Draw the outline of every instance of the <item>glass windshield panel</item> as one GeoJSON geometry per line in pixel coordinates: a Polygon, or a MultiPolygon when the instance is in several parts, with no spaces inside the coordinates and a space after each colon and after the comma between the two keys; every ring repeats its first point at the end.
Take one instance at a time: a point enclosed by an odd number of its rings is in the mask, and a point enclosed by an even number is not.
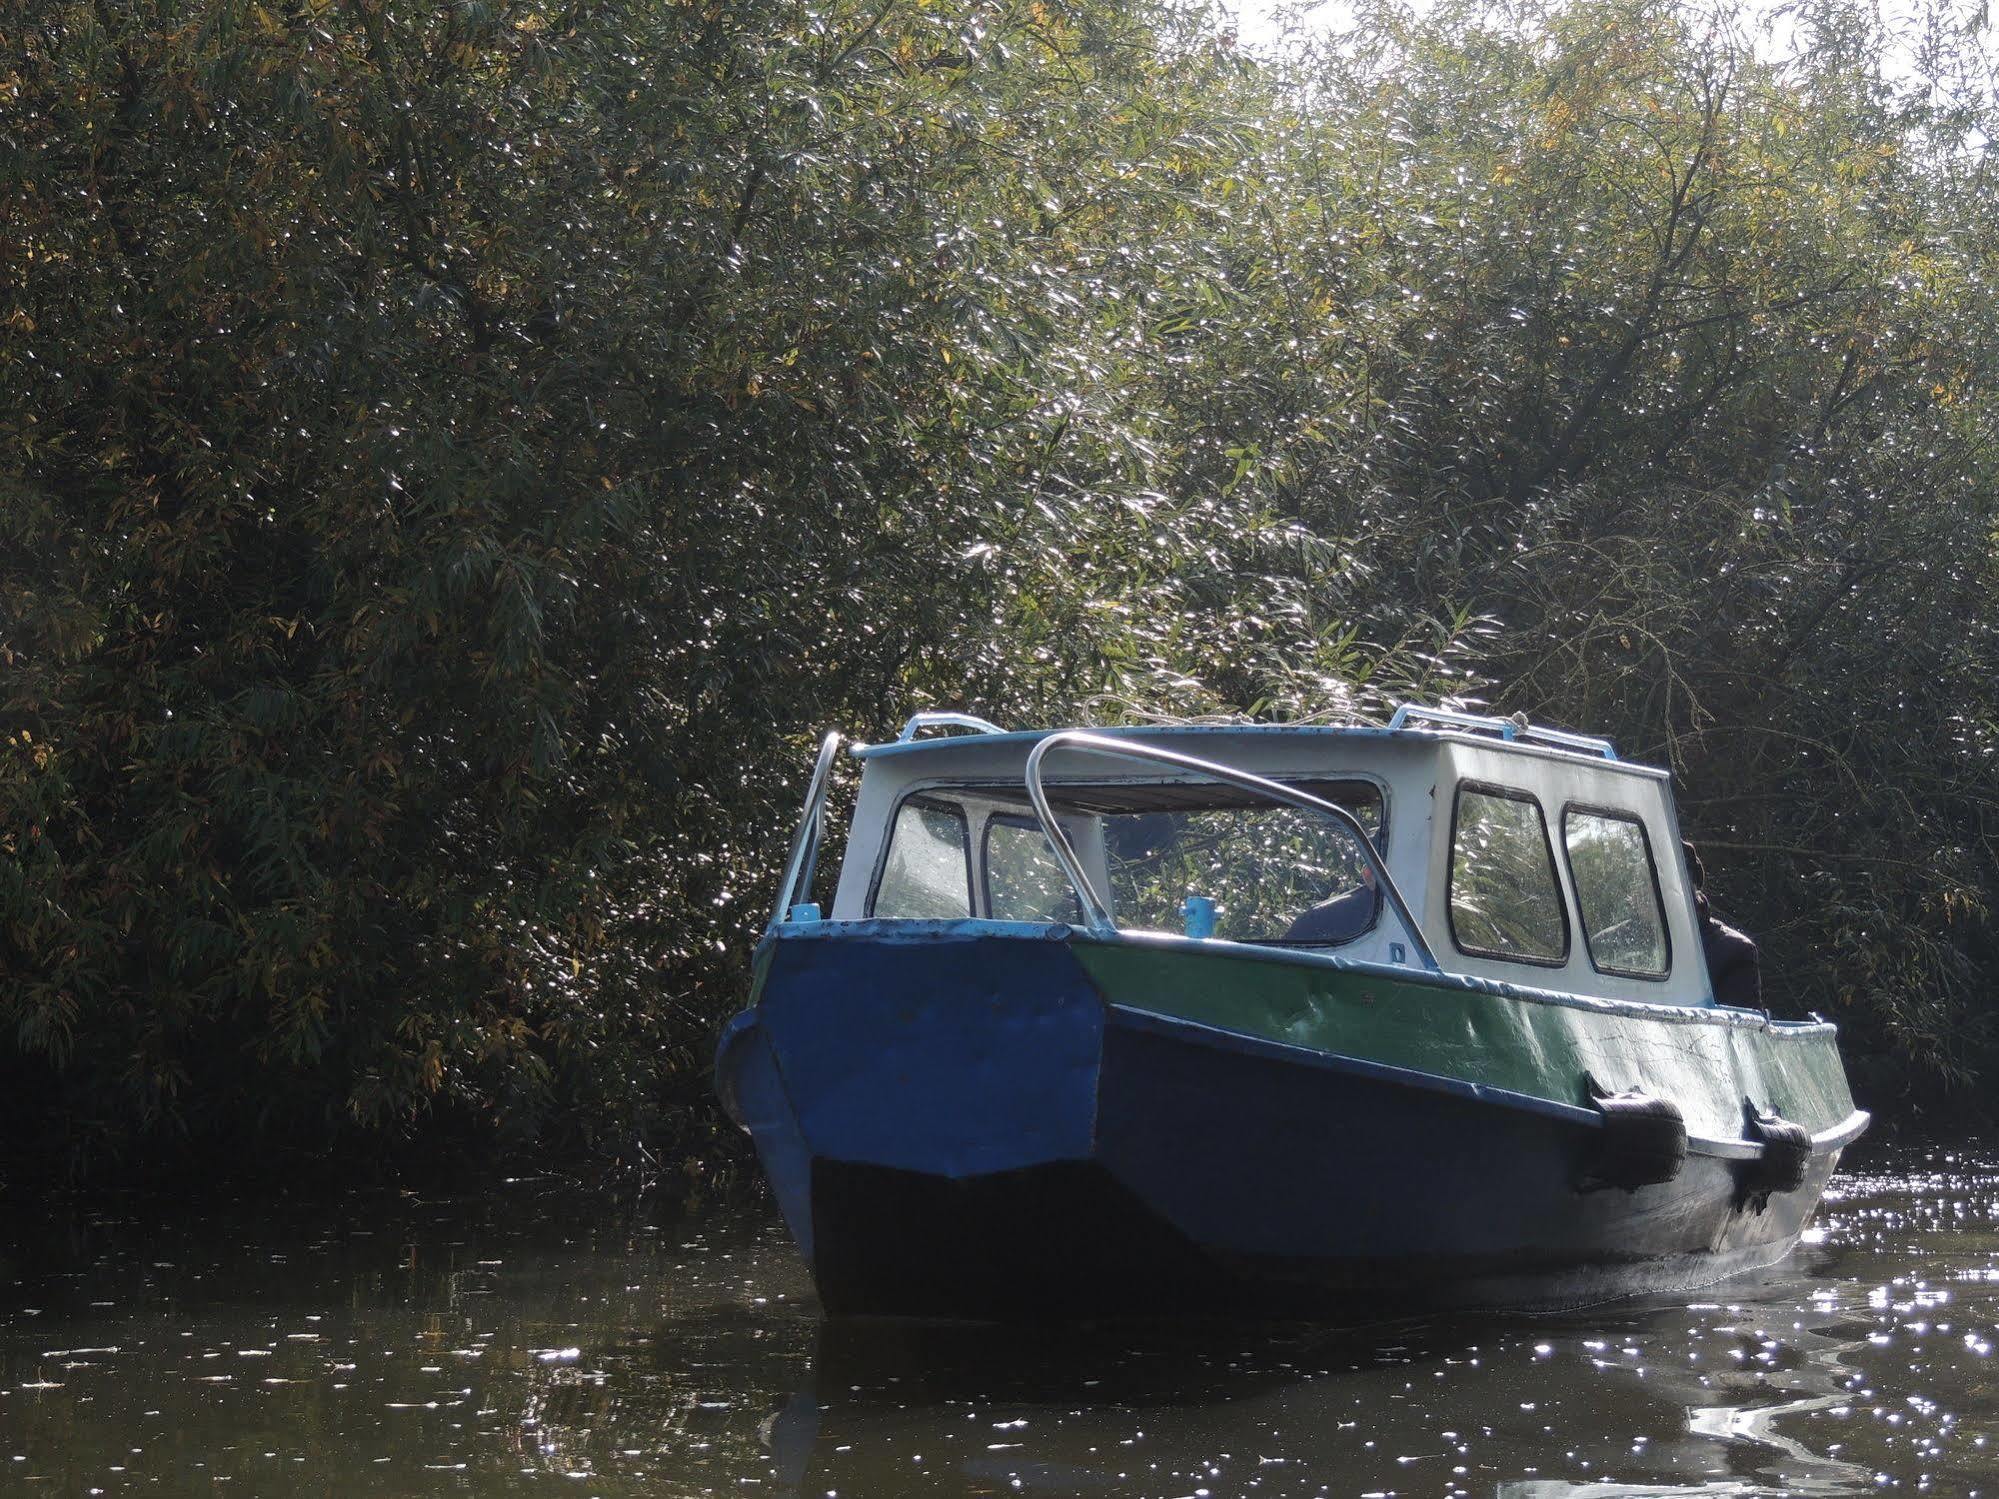
{"type": "Polygon", "coordinates": [[[1464,952],[1551,965],[1566,960],[1568,942],[1566,919],[1544,818],[1538,803],[1526,795],[1465,788],[1460,790],[1453,839],[1449,910],[1454,941],[1464,952]]]}
{"type": "Polygon", "coordinates": [[[984,865],[989,916],[1000,921],[1080,923],[1077,898],[1039,826],[1022,820],[996,818],[988,822],[984,842],[984,865]]]}
{"type": "MultiPolygon", "coordinates": [[[[1205,896],[1216,904],[1216,936],[1236,941],[1335,944],[1350,941],[1375,925],[1380,901],[1362,851],[1347,828],[1318,813],[1262,800],[1219,806],[1185,806],[1108,812],[1102,819],[1110,903],[1120,927],[1175,931],[1184,929],[1183,904],[1189,895],[1205,896]]],[[[1378,790],[1363,783],[1302,787],[1353,812],[1371,838],[1379,837],[1382,808],[1378,790]]]]}
{"type": "Polygon", "coordinates": [[[1564,816],[1565,846],[1587,946],[1594,966],[1604,971],[1644,977],[1664,977],[1668,969],[1667,935],[1649,843],[1642,825],[1636,818],[1571,809],[1564,816]]]}
{"type": "Polygon", "coordinates": [[[897,816],[873,908],[875,917],[901,919],[962,919],[971,915],[968,835],[964,814],[960,808],[933,802],[906,801],[897,816]]]}

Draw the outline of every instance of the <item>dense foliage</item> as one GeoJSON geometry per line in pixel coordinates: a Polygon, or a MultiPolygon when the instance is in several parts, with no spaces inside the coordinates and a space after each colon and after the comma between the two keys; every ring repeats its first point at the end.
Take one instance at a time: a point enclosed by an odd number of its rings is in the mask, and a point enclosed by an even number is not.
{"type": "Polygon", "coordinates": [[[435,1127],[617,1148],[702,1122],[712,1029],[737,1000],[818,727],[880,734],[914,706],[961,705],[1014,721],[1163,713],[1370,714],[1400,694],[1477,700],[1603,733],[1676,766],[1724,908],[1765,935],[1774,999],[1839,1015],[1880,1088],[1975,1079],[1999,1063],[1994,1001],[1995,475],[1992,93],[1979,30],[1936,23],[1895,55],[1863,5],[1814,0],[1780,39],[1662,0],[1362,11],[1356,33],[1251,57],[1207,18],[1132,0],[460,0],[0,0],[0,1073],[11,1143],[89,1168],[147,1141],[326,1149],[435,1127]]]}

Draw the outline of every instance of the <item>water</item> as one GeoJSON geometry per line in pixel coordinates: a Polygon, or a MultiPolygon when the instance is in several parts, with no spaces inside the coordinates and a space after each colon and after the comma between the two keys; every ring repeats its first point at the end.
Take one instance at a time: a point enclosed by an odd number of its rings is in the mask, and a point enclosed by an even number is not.
{"type": "Polygon", "coordinates": [[[1786,1268],[1689,1298],[1541,1316],[1432,1319],[1349,1330],[1225,1326],[1084,1332],[822,1327],[803,1271],[762,1200],[669,1219],[521,1181],[472,1203],[399,1199],[171,1217],[137,1210],[0,1228],[0,1493],[752,1495],[1472,1495],[1540,1499],[1564,1496],[1999,1493],[1999,1163],[1862,1149],[1855,1171],[1838,1178],[1810,1241],[1786,1268]]]}

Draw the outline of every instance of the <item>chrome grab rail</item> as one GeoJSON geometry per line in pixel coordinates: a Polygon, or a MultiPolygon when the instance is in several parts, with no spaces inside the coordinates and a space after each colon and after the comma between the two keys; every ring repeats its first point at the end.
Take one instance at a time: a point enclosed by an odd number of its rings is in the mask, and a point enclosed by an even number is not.
{"type": "Polygon", "coordinates": [[[769,927],[773,929],[785,923],[800,884],[809,885],[824,828],[824,805],[841,735],[830,731],[822,740],[805,800],[803,811],[779,890],[777,904],[769,927]]]}
{"type": "Polygon", "coordinates": [[[1618,758],[1612,741],[1604,737],[1584,735],[1530,724],[1521,731],[1522,737],[1558,747],[1596,754],[1607,760],[1614,760],[1618,758]]]}
{"type": "Polygon", "coordinates": [[[1098,895],[1051,807],[1043,782],[1042,764],[1049,752],[1057,747],[1168,765],[1264,795],[1273,800],[1330,817],[1353,834],[1386,897],[1427,971],[1440,972],[1440,965],[1376,847],[1358,820],[1346,809],[1295,788],[1249,773],[1150,745],[1130,743],[1082,730],[1062,730],[1044,737],[1027,756],[1024,784],[1042,830],[1076,893],[1086,926],[1095,933],[1114,933],[1117,929],[1107,903],[1098,895]]]}
{"type": "Polygon", "coordinates": [[[1607,738],[1578,734],[1491,715],[1483,715],[1413,704],[1404,704],[1398,707],[1388,726],[1390,731],[1398,731],[1422,722],[1498,733],[1503,740],[1511,741],[1520,738],[1599,756],[1609,760],[1617,760],[1613,742],[1607,738]]]}
{"type": "Polygon", "coordinates": [[[905,724],[896,742],[909,742],[924,730],[930,728],[954,727],[971,729],[982,734],[1004,734],[1007,730],[983,718],[963,712],[944,710],[927,710],[914,713],[905,724]]]}

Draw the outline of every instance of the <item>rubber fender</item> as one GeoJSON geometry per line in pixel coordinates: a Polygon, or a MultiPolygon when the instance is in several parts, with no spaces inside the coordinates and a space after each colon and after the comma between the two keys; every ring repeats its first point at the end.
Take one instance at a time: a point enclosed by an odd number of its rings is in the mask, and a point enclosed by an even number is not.
{"type": "Polygon", "coordinates": [[[1648,1095],[1636,1088],[1614,1094],[1602,1088],[1593,1077],[1585,1077],[1591,1103],[1603,1117],[1603,1126],[1584,1173],[1584,1187],[1614,1187],[1628,1190],[1671,1182],[1681,1173],[1687,1154],[1687,1133],[1683,1113],[1670,1099],[1648,1095]]]}
{"type": "Polygon", "coordinates": [[[1799,1189],[1808,1177],[1812,1154],[1812,1137],[1804,1126],[1788,1121],[1776,1114],[1759,1112],[1751,1101],[1745,1099],[1745,1113],[1748,1136],[1762,1145],[1762,1155],[1749,1172],[1745,1187],[1753,1193],[1785,1193],[1799,1189]]]}

